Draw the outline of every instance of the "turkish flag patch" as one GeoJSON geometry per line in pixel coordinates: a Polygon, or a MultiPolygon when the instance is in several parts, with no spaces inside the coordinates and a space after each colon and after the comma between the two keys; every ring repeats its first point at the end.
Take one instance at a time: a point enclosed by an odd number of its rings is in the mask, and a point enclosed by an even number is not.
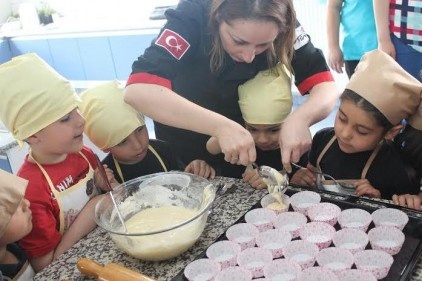
{"type": "Polygon", "coordinates": [[[189,49],[190,45],[182,36],[177,33],[173,31],[168,29],[164,29],[164,30],[159,37],[155,42],[155,44],[164,48],[174,57],[179,60],[181,59],[188,49],[189,49]]]}

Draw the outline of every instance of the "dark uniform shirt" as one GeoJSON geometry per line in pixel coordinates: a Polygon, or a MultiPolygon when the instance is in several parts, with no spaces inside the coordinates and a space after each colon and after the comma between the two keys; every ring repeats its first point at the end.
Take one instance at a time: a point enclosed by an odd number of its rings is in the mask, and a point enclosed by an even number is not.
{"type": "MultiPolygon", "coordinates": [[[[160,172],[165,172],[161,164],[155,155],[149,150],[143,160],[135,164],[128,165],[119,163],[124,179],[125,180],[121,179],[118,173],[112,157],[111,153],[106,156],[102,163],[107,165],[114,173],[115,177],[120,183],[142,176],[160,172]]],[[[177,157],[170,147],[166,142],[160,140],[150,139],[149,143],[156,151],[161,158],[168,171],[175,170],[183,171],[185,166],[182,162],[179,157],[177,157]]]]}
{"type": "Polygon", "coordinates": [[[0,264],[0,270],[3,276],[4,281],[5,280],[12,280],[19,272],[22,268],[28,261],[27,257],[23,249],[15,243],[11,243],[6,246],[6,250],[11,253],[17,258],[18,262],[17,264],[0,264]]]}
{"type": "MultiPolygon", "coordinates": [[[[201,106],[223,115],[243,125],[243,121],[238,103],[238,86],[252,78],[260,71],[269,68],[265,53],[256,56],[252,63],[237,63],[226,53],[223,68],[217,73],[212,73],[210,67],[210,55],[212,38],[208,26],[210,6],[211,0],[186,0],[180,2],[175,10],[170,9],[166,13],[167,22],[158,36],[132,66],[132,73],[126,84],[141,83],[158,84],[171,89],[180,95],[201,106]]],[[[319,83],[333,80],[321,51],[315,48],[310,41],[309,37],[297,22],[294,58],[292,64],[295,74],[295,82],[299,90],[303,94],[307,93],[313,86],[319,83]]],[[[186,164],[194,159],[203,159],[227,176],[231,176],[218,167],[224,161],[222,156],[213,157],[206,150],[206,143],[208,136],[185,130],[171,127],[155,122],[155,130],[157,138],[167,141],[171,144],[186,164]]]]}
{"type": "MultiPolygon", "coordinates": [[[[407,172],[408,167],[397,150],[392,146],[384,143],[371,165],[367,173],[366,177],[373,187],[379,190],[382,198],[391,200],[393,194],[418,194],[419,190],[419,184],[410,178],[407,172]]],[[[373,150],[355,153],[345,153],[341,151],[337,141],[334,142],[320,161],[321,170],[337,179],[360,179],[365,165],[373,150]]],[[[317,132],[314,136],[311,149],[309,153],[309,162],[316,167],[316,163],[319,156],[326,145],[335,134],[333,128],[326,128],[317,132]]]]}

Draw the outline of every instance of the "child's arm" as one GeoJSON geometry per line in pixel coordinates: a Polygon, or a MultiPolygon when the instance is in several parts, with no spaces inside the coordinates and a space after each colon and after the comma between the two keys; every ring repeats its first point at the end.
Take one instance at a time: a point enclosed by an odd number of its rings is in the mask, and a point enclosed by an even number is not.
{"type": "Polygon", "coordinates": [[[215,155],[221,153],[221,148],[216,137],[209,137],[211,138],[207,141],[206,146],[208,152],[215,155]]]}
{"type": "Polygon", "coordinates": [[[376,27],[378,43],[378,48],[386,53],[395,59],[396,54],[395,49],[390,37],[389,24],[389,7],[390,1],[386,0],[373,0],[374,12],[376,27]]]}
{"type": "Polygon", "coordinates": [[[254,188],[258,189],[262,189],[267,188],[267,186],[263,180],[261,178],[258,173],[258,169],[250,168],[248,168],[253,166],[251,165],[247,167],[245,171],[242,175],[243,180],[248,183],[254,188]]]}
{"type": "Polygon", "coordinates": [[[196,159],[191,162],[186,166],[184,171],[188,173],[191,173],[205,178],[209,178],[213,179],[215,176],[215,171],[213,167],[203,160],[200,160],[196,159]]]}
{"type": "Polygon", "coordinates": [[[395,204],[406,207],[411,208],[418,210],[422,210],[422,193],[419,193],[419,195],[403,194],[405,195],[393,195],[392,199],[395,204]]]}
{"type": "Polygon", "coordinates": [[[342,67],[344,66],[343,54],[340,47],[339,39],[340,17],[340,13],[342,8],[343,0],[328,0],[327,7],[326,28],[328,44],[328,57],[327,61],[329,66],[338,73],[343,73],[342,67]]]}
{"type": "Polygon", "coordinates": [[[32,266],[36,272],[38,272],[51,263],[51,262],[62,254],[71,247],[82,238],[92,231],[96,227],[96,223],[94,219],[94,209],[96,204],[104,195],[97,195],[88,202],[78,215],[77,217],[68,230],[65,232],[56,248],[54,250],[43,256],[36,258],[30,260],[32,266]]]}

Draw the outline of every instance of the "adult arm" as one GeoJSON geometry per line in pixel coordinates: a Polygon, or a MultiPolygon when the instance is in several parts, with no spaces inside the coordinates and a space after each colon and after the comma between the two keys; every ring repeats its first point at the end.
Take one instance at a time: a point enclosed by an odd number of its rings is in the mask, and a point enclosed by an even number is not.
{"type": "Polygon", "coordinates": [[[245,165],[256,160],[256,153],[253,139],[249,132],[239,124],[221,115],[197,105],[177,94],[164,86],[153,84],[137,83],[128,85],[124,91],[124,97],[125,101],[137,110],[157,121],[167,125],[189,130],[216,137],[223,153],[226,161],[245,165]]]}
{"type": "Polygon", "coordinates": [[[390,1],[386,0],[373,0],[374,12],[376,27],[378,44],[378,48],[386,53],[395,59],[396,54],[395,49],[390,37],[389,24],[389,9],[390,1]]]}
{"type": "Polygon", "coordinates": [[[328,64],[330,68],[334,70],[338,73],[343,73],[342,69],[344,65],[343,53],[340,47],[339,39],[340,17],[340,13],[342,8],[343,0],[328,0],[327,4],[326,27],[328,46],[328,64]]]}
{"type": "Polygon", "coordinates": [[[322,51],[314,47],[309,36],[297,22],[296,33],[296,39],[294,45],[295,52],[292,62],[295,78],[295,83],[299,91],[303,95],[309,93],[309,98],[286,119],[281,131],[279,141],[282,154],[282,160],[284,168],[290,173],[292,171],[290,162],[298,162],[302,154],[309,150],[312,139],[309,127],[323,119],[332,111],[340,94],[337,88],[322,51]]]}

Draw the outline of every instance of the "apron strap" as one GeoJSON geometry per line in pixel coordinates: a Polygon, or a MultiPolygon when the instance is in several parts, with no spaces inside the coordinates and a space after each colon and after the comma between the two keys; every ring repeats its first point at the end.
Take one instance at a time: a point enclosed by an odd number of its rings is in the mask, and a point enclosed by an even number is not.
{"type": "Polygon", "coordinates": [[[366,178],[367,173],[371,165],[378,153],[382,146],[382,141],[381,141],[374,150],[367,161],[362,172],[361,177],[362,179],[366,178]]]}
{"type": "Polygon", "coordinates": [[[321,169],[319,164],[323,157],[331,146],[336,139],[336,138],[335,134],[326,145],[322,151],[321,152],[317,159],[316,167],[321,173],[321,169]]]}

